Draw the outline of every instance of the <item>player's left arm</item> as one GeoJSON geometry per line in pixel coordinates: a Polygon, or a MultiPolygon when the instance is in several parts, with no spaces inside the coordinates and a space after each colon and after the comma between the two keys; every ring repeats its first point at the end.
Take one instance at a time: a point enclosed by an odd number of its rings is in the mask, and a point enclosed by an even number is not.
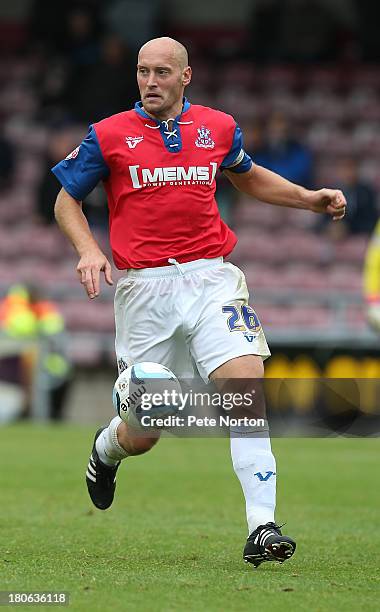
{"type": "Polygon", "coordinates": [[[302,187],[287,180],[275,173],[256,164],[252,164],[249,170],[245,172],[236,172],[237,168],[233,170],[224,169],[224,173],[236,189],[266,203],[281,206],[310,210],[316,213],[326,213],[333,217],[334,222],[344,217],[346,205],[346,200],[344,195],[340,190],[324,188],[317,190],[309,190],[302,187]]]}

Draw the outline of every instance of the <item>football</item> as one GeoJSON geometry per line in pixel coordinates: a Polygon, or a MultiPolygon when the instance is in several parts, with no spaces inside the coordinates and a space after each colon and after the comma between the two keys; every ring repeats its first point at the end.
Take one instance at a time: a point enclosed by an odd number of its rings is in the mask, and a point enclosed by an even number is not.
{"type": "Polygon", "coordinates": [[[159,420],[174,416],[178,410],[182,390],[179,382],[173,372],[163,365],[152,362],[142,362],[133,365],[121,372],[114,385],[113,392],[113,404],[118,414],[123,421],[135,426],[156,426],[160,424],[159,420]]]}

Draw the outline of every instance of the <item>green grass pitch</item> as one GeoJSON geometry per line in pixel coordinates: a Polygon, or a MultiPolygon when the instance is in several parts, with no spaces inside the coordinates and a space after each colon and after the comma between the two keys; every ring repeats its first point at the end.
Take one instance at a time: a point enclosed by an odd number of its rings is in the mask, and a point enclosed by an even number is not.
{"type": "Polygon", "coordinates": [[[93,509],[87,495],[83,476],[93,436],[93,429],[70,426],[43,426],[19,424],[0,428],[0,590],[64,590],[70,592],[70,611],[233,611],[327,611],[378,610],[380,597],[379,550],[379,510],[380,506],[379,463],[380,439],[283,439],[272,442],[278,463],[278,521],[287,523],[286,531],[298,541],[298,549],[293,559],[283,565],[265,564],[256,570],[241,561],[242,549],[246,535],[245,514],[241,490],[230,463],[228,439],[165,439],[146,456],[127,459],[119,469],[117,497],[112,508],[104,513],[93,509]]]}

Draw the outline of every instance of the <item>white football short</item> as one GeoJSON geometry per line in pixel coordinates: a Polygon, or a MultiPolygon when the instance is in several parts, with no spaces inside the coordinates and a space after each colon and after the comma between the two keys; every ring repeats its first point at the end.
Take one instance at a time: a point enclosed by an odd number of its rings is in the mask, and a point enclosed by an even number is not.
{"type": "Polygon", "coordinates": [[[173,371],[179,378],[190,378],[198,373],[205,381],[216,368],[233,358],[249,354],[260,355],[265,359],[271,355],[259,320],[255,312],[248,304],[249,296],[244,274],[238,267],[226,262],[221,258],[203,259],[181,264],[170,258],[173,265],[163,267],[128,270],[125,276],[119,280],[115,294],[116,350],[119,372],[134,363],[145,361],[161,363],[173,371]]]}

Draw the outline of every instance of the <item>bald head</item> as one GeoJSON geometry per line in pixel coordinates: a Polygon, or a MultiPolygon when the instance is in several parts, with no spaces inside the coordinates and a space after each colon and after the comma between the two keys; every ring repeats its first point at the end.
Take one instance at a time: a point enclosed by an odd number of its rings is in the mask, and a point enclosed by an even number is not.
{"type": "Polygon", "coordinates": [[[174,39],[167,37],[161,37],[150,40],[141,47],[138,57],[140,58],[142,54],[146,52],[159,55],[161,54],[165,55],[173,61],[175,61],[179,66],[181,70],[185,69],[188,65],[188,52],[184,45],[174,39]]]}
{"type": "Polygon", "coordinates": [[[144,44],[138,53],[137,79],[144,110],[153,117],[160,120],[165,120],[178,116],[182,110],[184,90],[191,80],[191,68],[188,64],[188,56],[186,48],[180,42],[168,37],[164,37],[151,40],[144,44]]]}

